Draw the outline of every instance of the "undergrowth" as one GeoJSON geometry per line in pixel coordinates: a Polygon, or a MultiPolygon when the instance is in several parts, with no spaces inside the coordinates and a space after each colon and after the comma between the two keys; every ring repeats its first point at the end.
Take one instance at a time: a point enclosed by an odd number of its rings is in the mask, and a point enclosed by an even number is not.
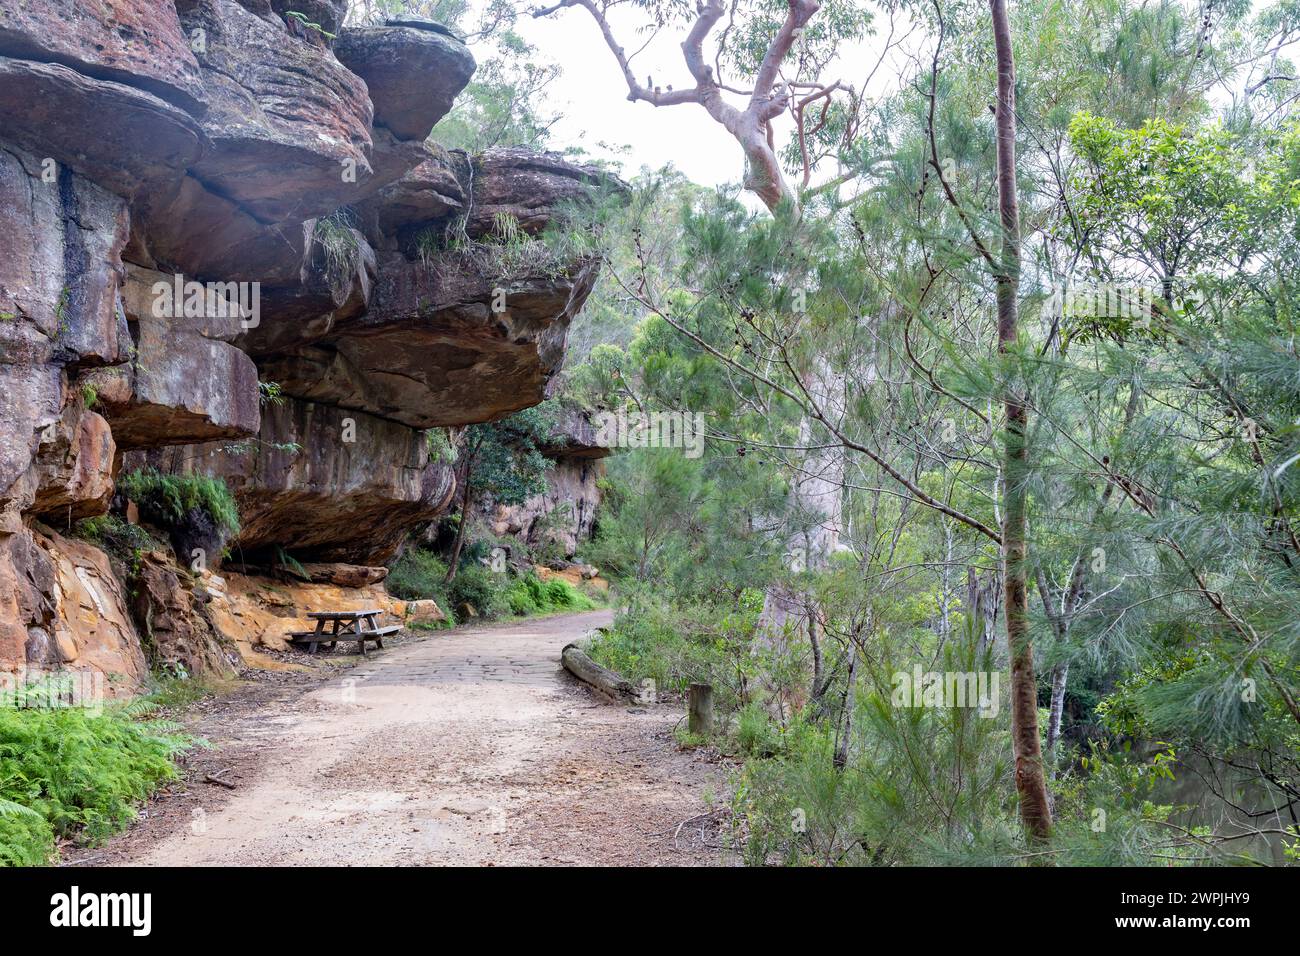
{"type": "Polygon", "coordinates": [[[146,529],[139,525],[130,523],[120,516],[112,513],[80,520],[74,527],[74,535],[97,545],[109,554],[131,563],[143,553],[160,546],[146,529]]]}
{"type": "Polygon", "coordinates": [[[57,840],[71,840],[83,845],[94,845],[127,826],[136,817],[137,805],[161,784],[178,777],[174,757],[200,743],[179,731],[176,725],[149,717],[157,712],[158,702],[148,697],[125,704],[113,704],[98,712],[83,708],[0,707],[0,866],[45,865],[55,859],[57,840]]]}
{"type": "Polygon", "coordinates": [[[450,582],[445,581],[447,564],[433,552],[420,548],[408,548],[391,567],[385,583],[390,594],[404,600],[434,599],[448,618],[448,626],[454,626],[456,615],[464,604],[472,605],[479,617],[489,620],[507,615],[524,616],[545,613],[588,610],[597,606],[592,598],[567,582],[559,579],[543,582],[531,572],[517,576],[507,571],[495,572],[474,560],[463,560],[455,578],[450,582]]]}

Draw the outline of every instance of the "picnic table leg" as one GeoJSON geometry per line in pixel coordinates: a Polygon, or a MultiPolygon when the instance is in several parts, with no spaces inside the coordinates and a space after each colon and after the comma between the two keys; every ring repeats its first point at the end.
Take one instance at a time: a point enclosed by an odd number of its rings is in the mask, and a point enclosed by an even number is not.
{"type": "MultiPolygon", "coordinates": [[[[313,636],[314,638],[318,638],[322,633],[325,621],[323,619],[317,618],[315,632],[313,636]]],[[[314,655],[316,653],[319,642],[318,640],[312,640],[309,649],[309,653],[314,655]]]]}
{"type": "MultiPolygon", "coordinates": [[[[364,630],[368,629],[372,633],[379,631],[374,617],[368,617],[363,619],[364,623],[362,626],[364,630]]],[[[383,649],[382,637],[373,637],[377,647],[383,649]]]]}

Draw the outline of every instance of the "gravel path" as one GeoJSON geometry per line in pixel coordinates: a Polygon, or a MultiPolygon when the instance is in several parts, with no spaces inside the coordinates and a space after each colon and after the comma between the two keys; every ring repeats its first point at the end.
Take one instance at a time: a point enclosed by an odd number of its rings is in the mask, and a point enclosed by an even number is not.
{"type": "Polygon", "coordinates": [[[214,747],[191,758],[186,780],[149,803],[140,822],[105,848],[68,855],[68,862],[101,865],[395,865],[721,864],[718,832],[692,818],[709,811],[708,801],[725,794],[725,774],[703,752],[679,752],[670,735],[682,712],[673,705],[627,707],[602,702],[558,667],[560,648],[611,617],[603,611],[430,634],[331,673],[250,685],[208,702],[186,721],[214,747]],[[216,771],[234,790],[203,782],[216,771]]]}

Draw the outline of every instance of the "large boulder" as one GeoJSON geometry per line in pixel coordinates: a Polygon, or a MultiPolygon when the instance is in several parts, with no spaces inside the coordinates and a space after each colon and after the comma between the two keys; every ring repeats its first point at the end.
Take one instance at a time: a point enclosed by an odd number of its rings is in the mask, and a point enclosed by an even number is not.
{"type": "Polygon", "coordinates": [[[178,566],[173,556],[161,551],[152,551],[141,556],[132,573],[131,609],[142,639],[154,667],[179,676],[206,675],[224,677],[233,676],[239,661],[239,654],[234,643],[215,625],[206,607],[212,597],[191,574],[178,566]]]}
{"type": "MultiPolygon", "coordinates": [[[[121,296],[122,311],[136,332],[134,350],[128,363],[118,367],[96,371],[83,380],[108,415],[118,447],[124,450],[256,435],[260,424],[258,370],[247,354],[228,343],[242,331],[237,302],[222,299],[220,308],[207,307],[200,315],[167,315],[176,309],[161,308],[155,289],[174,288],[173,277],[130,265],[121,296]]],[[[170,293],[163,299],[178,298],[170,293]]]]}
{"type": "Polygon", "coordinates": [[[138,691],[148,671],[139,638],[127,609],[126,590],[103,552],[87,542],[61,536],[47,529],[35,529],[0,538],[0,647],[0,668],[11,670],[26,667],[44,670],[65,670],[99,676],[104,693],[108,696],[138,691]]]}
{"type": "Polygon", "coordinates": [[[385,187],[356,207],[362,228],[371,244],[382,247],[387,239],[395,240],[409,227],[447,221],[464,212],[467,195],[460,179],[468,179],[468,161],[461,152],[454,154],[434,145],[427,145],[428,154],[420,163],[395,182],[385,187]],[[460,166],[466,172],[457,174],[460,166]]]}
{"type": "Polygon", "coordinates": [[[116,448],[109,424],[102,416],[73,401],[66,406],[60,419],[42,431],[35,458],[36,490],[27,513],[62,524],[106,513],[114,489],[112,472],[116,448]]]}
{"type": "Polygon", "coordinates": [[[383,27],[361,27],[345,29],[335,43],[335,52],[341,62],[366,81],[374,105],[376,126],[383,126],[400,139],[424,140],[438,120],[450,110],[454,98],[468,82],[475,69],[475,61],[464,43],[433,22],[407,18],[391,21],[383,27]]]}
{"type": "Polygon", "coordinates": [[[421,429],[493,420],[544,400],[551,379],[560,368],[569,325],[592,288],[598,270],[595,262],[570,263],[550,274],[502,275],[500,268],[469,253],[447,255],[428,265],[393,252],[378,257],[379,281],[369,311],[333,326],[316,342],[257,357],[260,369],[289,394],[371,414],[421,429]]]}
{"type": "Polygon", "coordinates": [[[291,34],[283,20],[260,18],[233,0],[191,0],[180,5],[180,23],[189,34],[201,29],[206,41],[195,55],[203,71],[206,110],[201,121],[209,146],[191,172],[212,191],[233,201],[257,219],[267,223],[306,218],[332,210],[349,199],[356,185],[369,178],[370,125],[372,110],[365,83],[336,60],[328,50],[291,34]],[[356,174],[351,180],[343,174],[347,169],[356,174]]]}
{"type": "Polygon", "coordinates": [[[488,150],[474,158],[473,194],[472,209],[466,230],[471,237],[487,236],[494,231],[499,215],[514,218],[525,233],[535,235],[541,233],[557,214],[562,213],[566,205],[588,201],[596,188],[624,189],[623,183],[596,167],[575,164],[554,153],[540,152],[521,147],[501,147],[488,150]]]}

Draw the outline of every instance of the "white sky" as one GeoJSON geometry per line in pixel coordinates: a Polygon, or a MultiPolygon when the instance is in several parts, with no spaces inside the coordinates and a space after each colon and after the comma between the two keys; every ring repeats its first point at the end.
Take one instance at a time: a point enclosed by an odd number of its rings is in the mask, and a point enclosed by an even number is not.
{"type": "MultiPolygon", "coordinates": [[[[565,114],[551,132],[556,147],[580,146],[597,157],[622,162],[626,174],[635,174],[643,165],[656,168],[671,162],[695,182],[710,186],[740,180],[743,167],[742,153],[736,142],[695,103],[663,108],[628,100],[626,81],[592,17],[582,8],[570,8],[539,20],[527,15],[519,20],[516,31],[537,48],[543,58],[560,63],[563,74],[550,86],[551,100],[547,109],[565,114]],[[628,153],[615,153],[600,144],[629,147],[628,153]]],[[[680,89],[693,86],[677,46],[685,31],[669,29],[632,61],[633,70],[644,80],[647,74],[654,75],[655,83],[680,89]]],[[[637,18],[632,10],[615,10],[610,22],[624,48],[633,50],[646,40],[636,33],[637,18]]]]}

